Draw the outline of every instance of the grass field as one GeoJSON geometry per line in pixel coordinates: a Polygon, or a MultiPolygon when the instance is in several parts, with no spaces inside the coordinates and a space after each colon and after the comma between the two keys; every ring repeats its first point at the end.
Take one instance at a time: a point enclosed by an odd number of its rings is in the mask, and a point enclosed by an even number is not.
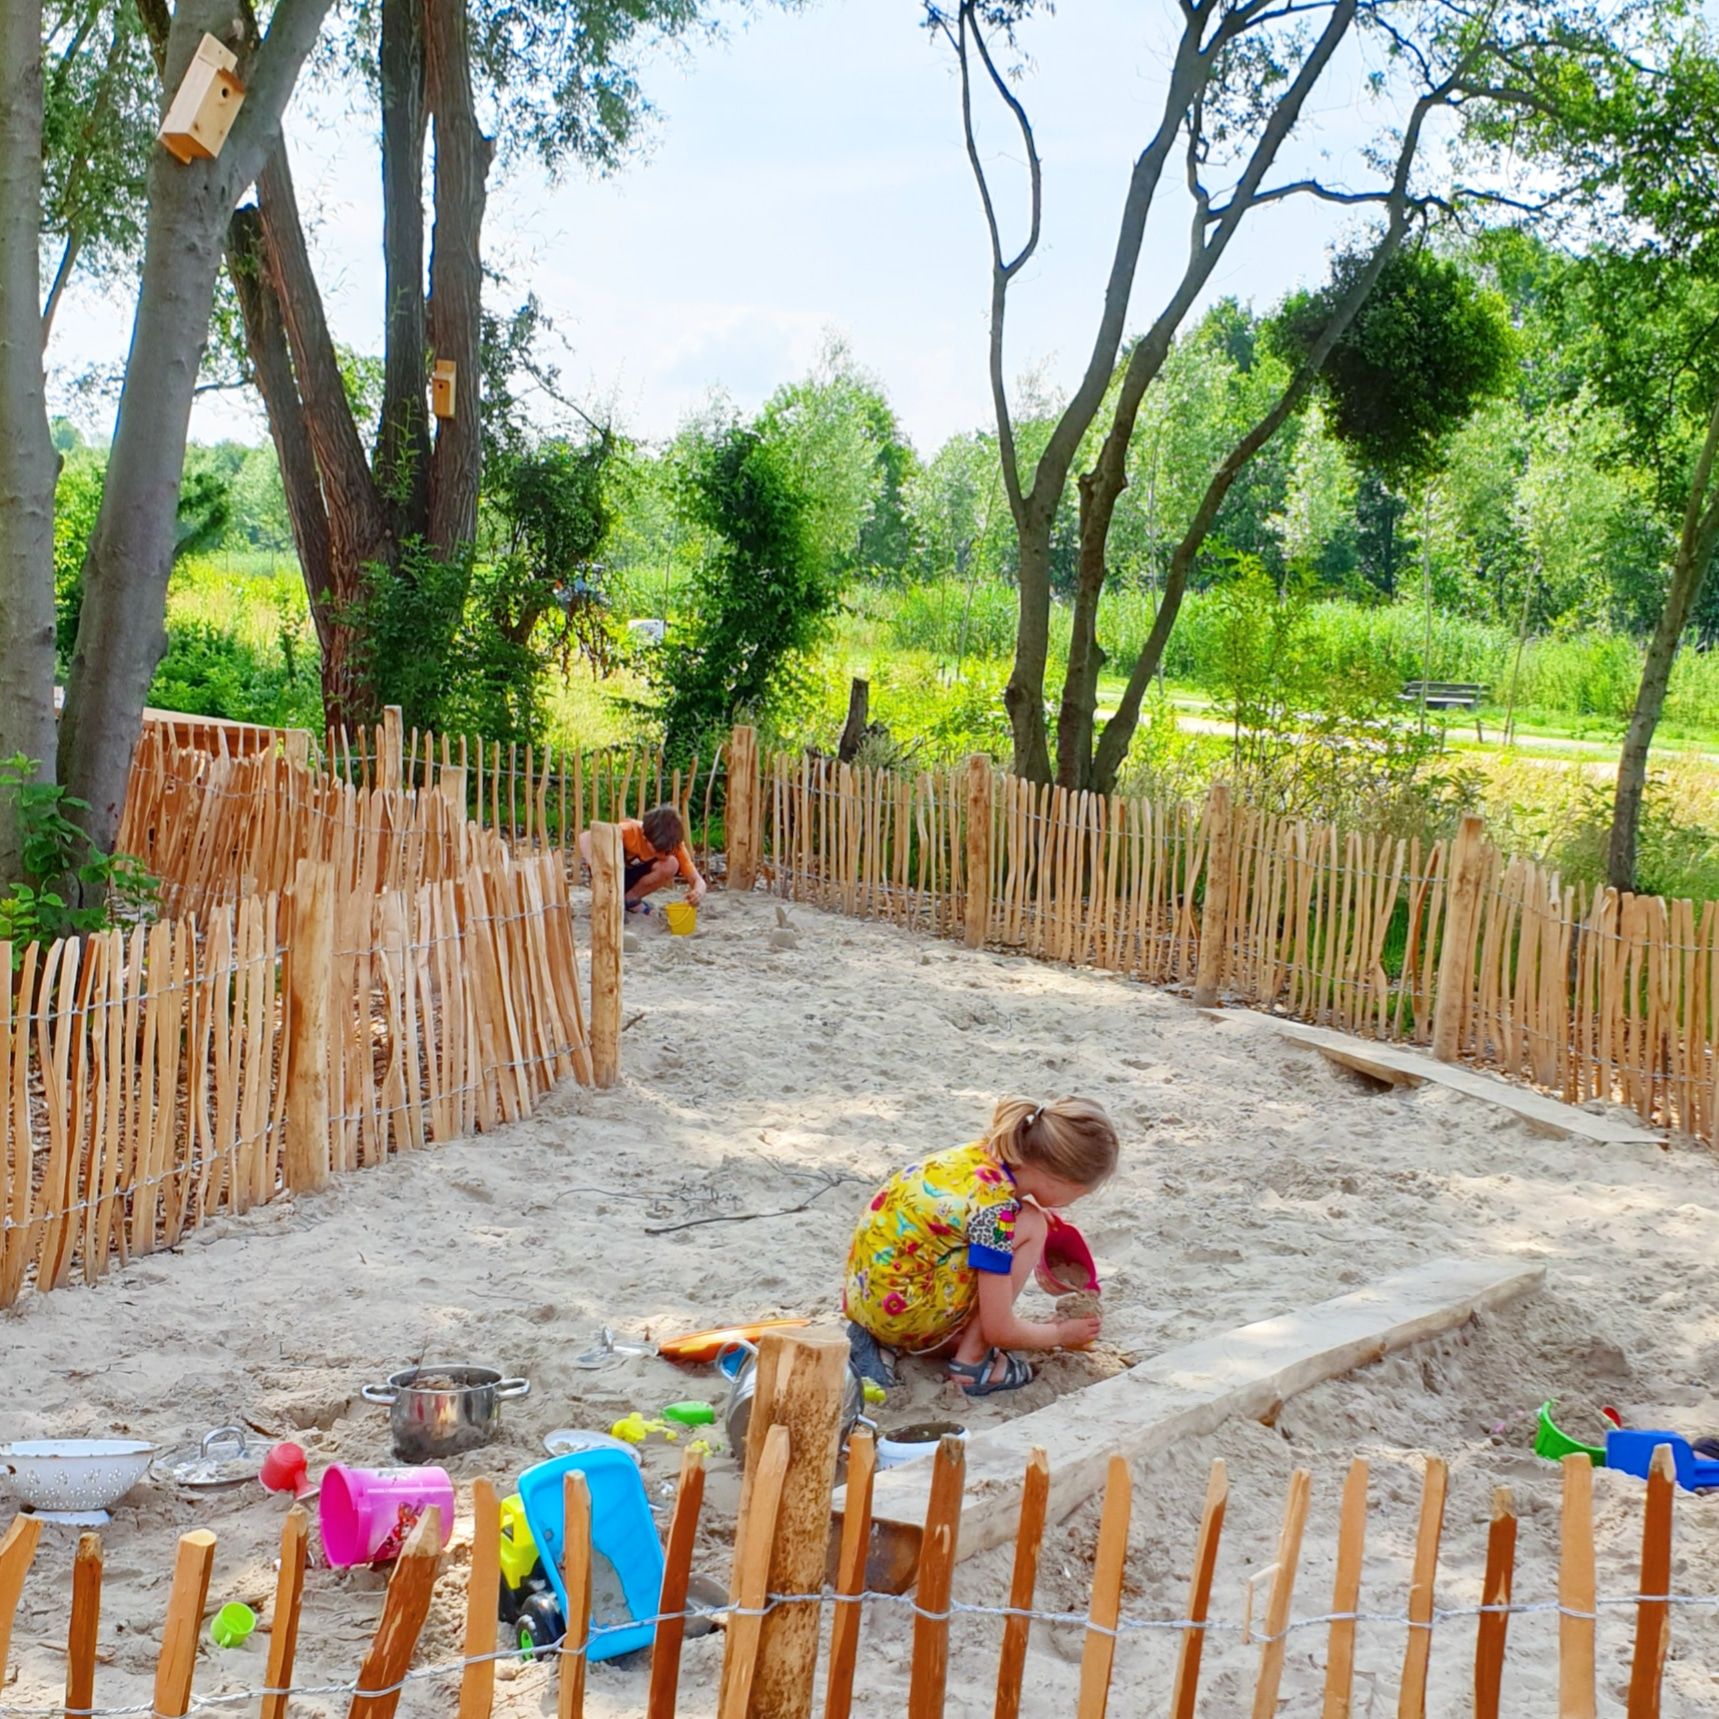
{"type": "MultiPolygon", "coordinates": [[[[1464,805],[1478,806],[1507,849],[1547,860],[1573,879],[1600,877],[1617,744],[1639,674],[1639,648],[1608,635],[1529,642],[1518,679],[1514,750],[1498,745],[1516,644],[1507,629],[1435,616],[1429,678],[1477,681],[1495,689],[1481,716],[1489,744],[1475,745],[1469,721],[1454,716],[1446,726],[1447,749],[1409,783],[1406,799],[1365,772],[1336,786],[1335,816],[1440,834],[1464,805]]],[[[1015,592],[1001,583],[962,584],[950,579],[903,591],[855,588],[798,696],[777,716],[775,739],[785,745],[831,747],[844,719],[851,676],[870,679],[872,719],[890,731],[876,758],[920,768],[953,762],[975,750],[1006,758],[1010,736],[1000,700],[1014,638],[1015,592]]],[[[276,557],[220,556],[190,559],[175,570],[169,598],[170,648],[151,695],[170,708],[317,728],[321,722],[314,635],[297,567],[276,557]]],[[[1643,833],[1642,883],[1662,893],[1719,898],[1719,771],[1704,749],[1719,748],[1719,656],[1684,651],[1674,676],[1643,833]]],[[[1216,777],[1236,775],[1236,754],[1211,684],[1222,675],[1223,628],[1217,599],[1197,593],[1185,604],[1131,759],[1129,784],[1155,792],[1198,794],[1216,777]]],[[[1332,602],[1309,608],[1300,641],[1318,674],[1336,681],[1366,671],[1413,679],[1422,675],[1426,624],[1420,612],[1332,602]]],[[[601,746],[649,738],[646,685],[626,669],[600,683],[579,663],[567,679],[554,672],[545,689],[548,740],[559,745],[601,746]]],[[[1152,617],[1148,595],[1129,591],[1106,599],[1100,635],[1111,655],[1100,689],[1101,710],[1112,708],[1152,617]]],[[[1048,694],[1055,697],[1068,635],[1067,611],[1056,610],[1048,694]]],[[[621,609],[660,614],[665,594],[661,581],[647,580],[621,609]]]]}

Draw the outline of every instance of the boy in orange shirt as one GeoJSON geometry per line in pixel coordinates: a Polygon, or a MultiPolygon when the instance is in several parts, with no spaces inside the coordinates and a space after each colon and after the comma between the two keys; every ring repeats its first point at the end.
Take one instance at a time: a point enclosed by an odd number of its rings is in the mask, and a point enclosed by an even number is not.
{"type": "MultiPolygon", "coordinates": [[[[619,822],[625,865],[625,902],[628,913],[649,914],[652,909],[647,897],[681,877],[686,882],[688,901],[696,907],[708,890],[686,843],[682,821],[674,806],[660,805],[645,813],[642,819],[619,822]]],[[[588,866],[591,860],[589,831],[580,834],[580,853],[588,866]]]]}

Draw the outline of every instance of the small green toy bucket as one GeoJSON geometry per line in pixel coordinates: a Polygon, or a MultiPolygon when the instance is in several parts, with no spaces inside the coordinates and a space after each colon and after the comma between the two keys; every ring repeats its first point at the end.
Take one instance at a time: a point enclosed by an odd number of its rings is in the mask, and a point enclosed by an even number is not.
{"type": "Polygon", "coordinates": [[[1547,1460],[1557,1462],[1570,1455],[1585,1455],[1594,1467],[1605,1467],[1606,1457],[1604,1448],[1585,1444],[1568,1436],[1555,1425],[1551,1417],[1553,1402],[1547,1401],[1539,1410],[1537,1431],[1533,1447],[1536,1455],[1547,1460]]]}

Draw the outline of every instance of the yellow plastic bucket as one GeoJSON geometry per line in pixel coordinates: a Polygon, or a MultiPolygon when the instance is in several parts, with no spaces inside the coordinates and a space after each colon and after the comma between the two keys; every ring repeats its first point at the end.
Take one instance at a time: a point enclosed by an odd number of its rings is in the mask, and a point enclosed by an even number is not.
{"type": "Polygon", "coordinates": [[[664,920],[671,934],[678,936],[691,935],[697,928],[697,909],[689,903],[683,901],[665,904],[663,911],[664,920]]]}

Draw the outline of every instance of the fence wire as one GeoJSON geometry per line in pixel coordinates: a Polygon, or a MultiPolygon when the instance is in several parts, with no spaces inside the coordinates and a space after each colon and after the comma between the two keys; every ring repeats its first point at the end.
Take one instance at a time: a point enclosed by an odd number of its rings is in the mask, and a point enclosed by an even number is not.
{"type": "MultiPolygon", "coordinates": [[[[1596,1624],[1603,1614],[1647,1605],[1719,1611],[1719,1595],[1626,1595],[1597,1597],[1592,1611],[1552,1601],[1435,1608],[1427,1620],[1396,1612],[1335,1611],[1293,1618],[1275,1633],[1228,1619],[1153,1618],[1123,1614],[1113,1627],[1099,1623],[1084,1613],[953,1602],[941,1610],[922,1606],[914,1595],[877,1591],[843,1594],[827,1589],[799,1594],[771,1594],[763,1607],[707,1606],[692,1602],[680,1610],[611,1624],[593,1623],[584,1642],[563,1642],[527,1650],[511,1647],[409,1670],[393,1683],[364,1685],[360,1674],[338,1682],[256,1687],[191,1695],[190,1714],[277,1698],[396,1696],[413,1685],[462,1675],[468,1668],[508,1661],[548,1662],[585,1658],[604,1637],[676,1621],[720,1623],[732,1618],[764,1618],[785,1607],[835,1605],[893,1608],[937,1625],[970,1618],[1026,1621],[1054,1627],[1075,1628],[1115,1640],[1148,1633],[1240,1637],[1243,1648],[1266,1647],[1305,1633],[1339,1624],[1435,1632],[1442,1626],[1490,1616],[1549,1617],[1596,1624]]],[[[60,1702],[44,1706],[0,1703],[0,1719],[164,1719],[152,1701],[76,1708],[60,1702]]]]}

